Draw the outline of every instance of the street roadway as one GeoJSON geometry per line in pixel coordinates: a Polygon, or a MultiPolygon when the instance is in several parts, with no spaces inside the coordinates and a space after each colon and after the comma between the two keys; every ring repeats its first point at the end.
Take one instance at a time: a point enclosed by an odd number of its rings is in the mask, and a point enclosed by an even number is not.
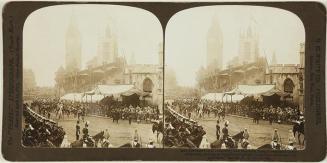
{"type": "MultiPolygon", "coordinates": [[[[128,120],[119,120],[118,123],[113,123],[112,119],[106,117],[86,116],[85,121],[90,121],[89,128],[89,135],[94,135],[106,129],[108,129],[110,136],[109,140],[114,147],[118,147],[127,143],[132,143],[134,133],[136,129],[141,140],[142,147],[146,147],[146,146],[151,138],[153,140],[157,148],[162,146],[161,141],[157,142],[156,134],[152,134],[152,123],[139,123],[133,122],[129,125],[128,120]]],[[[58,120],[58,125],[63,127],[68,137],[69,142],[75,141],[76,124],[77,118],[66,118],[64,119],[58,120]]],[[[84,126],[83,122],[79,125],[81,126],[81,131],[84,126]]],[[[162,137],[162,135],[159,136],[162,137]]]]}
{"type": "MultiPolygon", "coordinates": [[[[230,135],[234,135],[238,133],[246,127],[248,131],[250,136],[249,139],[250,145],[255,149],[265,144],[267,144],[271,143],[272,135],[274,131],[274,129],[278,129],[278,131],[282,139],[282,143],[285,145],[288,144],[288,136],[289,130],[292,130],[292,125],[285,124],[281,124],[273,123],[271,126],[268,121],[261,120],[258,124],[253,123],[253,122],[252,118],[249,118],[237,116],[233,116],[227,115],[224,119],[229,121],[229,133],[230,135]]],[[[216,123],[217,119],[215,118],[211,118],[205,117],[207,118],[200,119],[196,119],[200,125],[202,125],[207,133],[207,137],[209,142],[214,142],[216,139],[216,123]]],[[[221,130],[224,126],[224,121],[222,120],[221,119],[220,124],[221,130]]],[[[299,149],[304,148],[299,146],[298,147],[298,142],[294,145],[299,149]]],[[[303,138],[304,137],[299,138],[302,140],[303,138]]],[[[296,139],[297,141],[297,137],[296,135],[296,139]]]]}
{"type": "MultiPolygon", "coordinates": [[[[162,147],[161,141],[162,135],[159,136],[159,141],[157,142],[156,134],[152,134],[152,123],[139,123],[134,122],[130,125],[127,120],[119,120],[119,123],[113,123],[111,118],[91,116],[88,116],[84,119],[90,122],[89,127],[89,131],[90,135],[94,135],[99,132],[103,130],[108,129],[110,136],[110,141],[114,147],[118,147],[124,144],[131,142],[134,134],[135,129],[137,129],[138,133],[141,138],[143,147],[148,143],[151,138],[154,142],[157,148],[162,147]]],[[[227,115],[224,119],[229,121],[229,132],[231,136],[238,133],[246,127],[250,135],[249,142],[253,149],[255,149],[263,145],[271,143],[272,134],[276,128],[277,129],[282,139],[283,146],[284,145],[288,144],[288,132],[292,129],[292,125],[286,124],[281,124],[273,123],[271,126],[268,121],[261,120],[258,124],[253,123],[252,119],[243,117],[227,115]]],[[[199,124],[203,126],[206,133],[207,138],[210,143],[216,141],[216,118],[210,117],[211,118],[205,117],[206,118],[199,119],[195,118],[194,120],[198,121],[199,124]]],[[[68,137],[69,142],[75,141],[75,127],[77,119],[75,118],[64,118],[66,119],[57,120],[59,125],[63,127],[68,137]]],[[[298,145],[297,135],[296,140],[295,146],[299,149],[303,149],[303,146],[298,145]]],[[[220,123],[221,130],[224,126],[224,121],[222,119],[220,123]]],[[[81,124],[81,130],[84,126],[83,122],[81,124]]],[[[302,141],[303,137],[300,138],[302,141]]]]}

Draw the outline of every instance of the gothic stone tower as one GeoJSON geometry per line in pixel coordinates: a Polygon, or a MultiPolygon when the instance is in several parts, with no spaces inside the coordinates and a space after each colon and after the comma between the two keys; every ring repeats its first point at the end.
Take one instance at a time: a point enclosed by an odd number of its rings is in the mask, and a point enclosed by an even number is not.
{"type": "Polygon", "coordinates": [[[215,16],[212,22],[211,26],[208,31],[207,36],[207,68],[212,70],[215,69],[222,69],[223,64],[223,36],[219,22],[217,18],[217,16],[215,16]]]}
{"type": "Polygon", "coordinates": [[[80,33],[77,27],[76,21],[74,17],[71,17],[70,23],[66,32],[65,48],[66,52],[65,57],[66,67],[65,67],[67,72],[71,72],[78,71],[81,69],[81,38],[80,33]]]}

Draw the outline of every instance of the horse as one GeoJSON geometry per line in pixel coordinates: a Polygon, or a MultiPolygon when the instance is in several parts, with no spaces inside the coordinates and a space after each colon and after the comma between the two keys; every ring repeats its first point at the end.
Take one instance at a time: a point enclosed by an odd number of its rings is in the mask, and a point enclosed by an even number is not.
{"type": "Polygon", "coordinates": [[[142,143],[138,142],[137,144],[133,146],[133,144],[131,144],[135,142],[131,142],[132,143],[127,143],[120,146],[119,148],[142,148],[142,143]]]}
{"type": "Polygon", "coordinates": [[[217,140],[210,144],[210,147],[213,149],[221,149],[222,145],[223,144],[225,143],[227,149],[237,149],[238,147],[238,142],[236,142],[236,141],[231,138],[233,137],[228,137],[226,140],[222,139],[217,140]]]}
{"type": "Polygon", "coordinates": [[[132,144],[131,143],[127,143],[123,145],[118,148],[132,148],[132,144]]]}
{"type": "Polygon", "coordinates": [[[257,148],[257,149],[262,150],[281,150],[282,148],[282,146],[281,145],[276,143],[275,147],[272,146],[272,144],[265,144],[257,148]]]}
{"type": "MultiPolygon", "coordinates": [[[[95,147],[98,141],[103,139],[104,137],[104,131],[102,131],[97,134],[91,137],[89,137],[90,142],[89,140],[87,144],[86,142],[87,147],[95,147]]],[[[74,148],[83,147],[84,140],[82,139],[78,139],[80,140],[77,140],[71,143],[71,148],[74,148]]]]}
{"type": "Polygon", "coordinates": [[[302,144],[300,140],[301,133],[304,137],[304,123],[305,122],[301,121],[302,122],[296,121],[293,126],[293,133],[295,138],[296,133],[297,133],[299,144],[299,145],[303,144],[304,146],[305,136],[304,138],[302,144]]]}
{"type": "Polygon", "coordinates": [[[242,131],[238,133],[233,136],[232,135],[232,139],[236,141],[237,142],[239,142],[243,140],[244,138],[243,133],[244,135],[244,131],[242,131]]]}
{"type": "Polygon", "coordinates": [[[228,148],[233,149],[237,149],[238,147],[238,143],[242,140],[243,140],[244,137],[243,136],[244,131],[242,131],[238,133],[230,137],[229,137],[225,140],[221,139],[217,140],[210,144],[211,148],[214,148],[221,149],[223,143],[225,143],[227,149],[228,148]]]}
{"type": "Polygon", "coordinates": [[[92,137],[95,143],[95,145],[97,145],[99,141],[103,140],[104,138],[104,131],[102,131],[97,134],[93,136],[92,137]]]}
{"type": "MultiPolygon", "coordinates": [[[[196,132],[190,136],[189,135],[188,141],[189,139],[192,143],[191,146],[193,146],[193,143],[196,147],[197,149],[200,145],[204,134],[205,136],[206,132],[203,130],[202,126],[201,128],[198,128],[196,132]]],[[[190,144],[189,142],[188,144],[190,144]]]]}

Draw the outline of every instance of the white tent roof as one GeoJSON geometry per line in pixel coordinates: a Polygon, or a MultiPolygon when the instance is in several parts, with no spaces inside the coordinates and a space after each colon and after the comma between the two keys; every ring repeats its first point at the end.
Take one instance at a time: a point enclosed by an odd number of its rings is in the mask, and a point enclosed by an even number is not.
{"type": "Polygon", "coordinates": [[[227,93],[228,94],[240,94],[250,96],[256,95],[260,95],[265,94],[272,91],[275,91],[275,85],[269,84],[265,85],[239,85],[233,90],[227,93]]]}
{"type": "Polygon", "coordinates": [[[95,89],[95,94],[108,95],[112,95],[121,94],[133,89],[134,87],[134,85],[98,85],[95,89]]]}
{"type": "Polygon", "coordinates": [[[95,103],[100,101],[106,96],[102,95],[87,95],[83,97],[83,102],[86,102],[91,103],[89,102],[95,103]]]}
{"type": "Polygon", "coordinates": [[[104,98],[106,96],[102,95],[89,95],[82,93],[69,93],[65,95],[60,98],[62,100],[72,101],[79,102],[91,102],[93,103],[98,102],[104,98]]]}
{"type": "Polygon", "coordinates": [[[233,95],[232,97],[228,95],[224,95],[224,93],[209,93],[201,97],[202,100],[206,100],[220,102],[237,102],[242,100],[245,96],[241,95],[233,95]]]}
{"type": "Polygon", "coordinates": [[[59,99],[63,100],[74,101],[80,102],[81,101],[83,97],[83,93],[69,93],[67,94],[66,94],[59,99]]]}

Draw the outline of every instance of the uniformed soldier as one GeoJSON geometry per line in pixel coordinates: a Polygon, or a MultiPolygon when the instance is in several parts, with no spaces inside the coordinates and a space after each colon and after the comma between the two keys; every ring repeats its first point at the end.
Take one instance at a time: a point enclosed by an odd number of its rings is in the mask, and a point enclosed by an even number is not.
{"type": "Polygon", "coordinates": [[[223,140],[226,140],[227,139],[229,135],[228,132],[228,127],[229,123],[227,120],[225,123],[225,126],[222,130],[223,136],[223,140]]]}
{"type": "Polygon", "coordinates": [[[80,132],[80,127],[79,120],[77,120],[76,129],[76,140],[79,140],[80,132]]]}
{"type": "Polygon", "coordinates": [[[83,133],[83,137],[84,141],[89,141],[87,140],[89,136],[88,125],[89,125],[88,122],[88,120],[85,124],[85,126],[82,131],[83,133]]]}
{"type": "Polygon", "coordinates": [[[218,141],[220,137],[220,127],[219,122],[220,124],[219,120],[217,120],[216,129],[216,136],[218,141]]]}

